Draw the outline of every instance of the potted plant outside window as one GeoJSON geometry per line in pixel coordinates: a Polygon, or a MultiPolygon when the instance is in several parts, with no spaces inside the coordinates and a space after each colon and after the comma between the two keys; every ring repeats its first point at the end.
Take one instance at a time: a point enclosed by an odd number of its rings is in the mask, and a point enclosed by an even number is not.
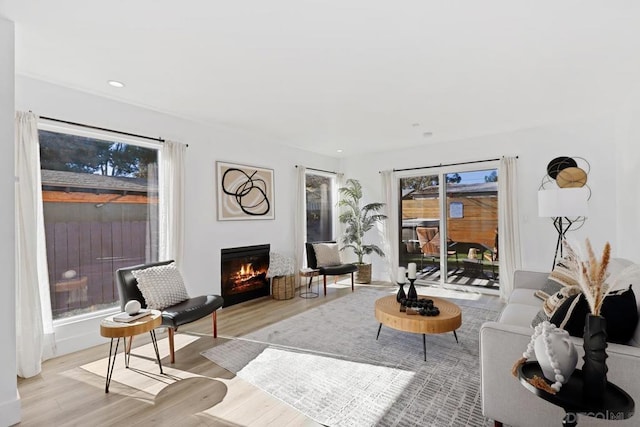
{"type": "Polygon", "coordinates": [[[387,216],[378,212],[384,207],[384,203],[371,203],[361,206],[363,196],[362,187],[359,181],[354,179],[348,179],[345,186],[338,189],[340,197],[338,205],[341,209],[339,217],[339,221],[346,226],[343,236],[341,240],[342,245],[341,250],[351,248],[357,257],[357,263],[355,263],[358,268],[356,275],[355,282],[362,284],[371,283],[371,263],[364,263],[363,256],[375,253],[383,258],[385,255],[381,248],[374,244],[363,244],[363,238],[365,233],[372,229],[376,223],[382,222],[387,216]]]}

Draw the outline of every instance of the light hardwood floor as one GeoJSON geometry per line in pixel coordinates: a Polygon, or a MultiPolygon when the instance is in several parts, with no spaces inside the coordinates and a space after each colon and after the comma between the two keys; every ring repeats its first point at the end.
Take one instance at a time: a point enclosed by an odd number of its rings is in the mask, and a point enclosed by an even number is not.
{"type": "Polygon", "coordinates": [[[22,406],[22,426],[54,425],[58,426],[81,425],[104,426],[108,425],[227,426],[258,426],[267,425],[290,426],[318,426],[315,422],[281,401],[247,383],[200,355],[201,352],[225,341],[223,336],[240,336],[349,293],[351,289],[329,287],[327,295],[312,299],[295,298],[288,300],[275,300],[269,297],[261,298],[221,309],[218,313],[218,339],[212,339],[211,317],[183,326],[176,335],[176,364],[170,365],[166,333],[157,335],[165,374],[162,378],[153,359],[148,333],[134,338],[130,369],[124,369],[122,354],[120,349],[109,394],[105,394],[104,389],[109,342],[105,338],[105,344],[43,362],[42,374],[28,379],[17,379],[22,406]]]}
{"type": "MultiPolygon", "coordinates": [[[[125,369],[120,349],[109,394],[104,393],[107,359],[109,348],[108,340],[102,345],[47,361],[43,365],[42,374],[29,379],[19,379],[18,384],[22,405],[22,426],[54,425],[59,426],[100,426],[123,425],[190,426],[316,426],[319,425],[291,407],[239,378],[200,355],[202,351],[225,342],[224,336],[240,336],[350,293],[350,287],[328,287],[327,296],[310,299],[295,298],[280,301],[265,297],[221,309],[218,313],[218,339],[212,339],[211,317],[181,327],[176,336],[176,364],[170,365],[166,333],[157,335],[165,375],[160,377],[148,334],[140,335],[134,339],[130,369],[125,369]]],[[[381,281],[368,286],[386,286],[381,281]]],[[[496,297],[482,297],[492,301],[496,297]]]]}

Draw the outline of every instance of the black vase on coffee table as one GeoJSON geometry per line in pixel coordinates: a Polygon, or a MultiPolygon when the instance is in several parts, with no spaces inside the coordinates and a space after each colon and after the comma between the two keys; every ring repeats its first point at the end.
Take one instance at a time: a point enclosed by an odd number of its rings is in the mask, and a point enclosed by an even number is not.
{"type": "Polygon", "coordinates": [[[417,280],[414,278],[409,278],[410,284],[407,294],[407,299],[414,301],[418,299],[418,295],[414,285],[414,282],[417,280]]]}
{"type": "Polygon", "coordinates": [[[402,300],[407,298],[407,295],[405,294],[404,287],[405,282],[401,283],[399,281],[398,286],[399,284],[399,289],[396,298],[396,299],[399,304],[402,300]]]}

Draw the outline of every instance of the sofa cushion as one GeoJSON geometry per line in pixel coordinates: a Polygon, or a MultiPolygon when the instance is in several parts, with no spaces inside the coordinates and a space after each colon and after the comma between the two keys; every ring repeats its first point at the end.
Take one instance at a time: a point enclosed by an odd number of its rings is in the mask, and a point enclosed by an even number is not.
{"type": "Polygon", "coordinates": [[[498,321],[505,324],[517,326],[531,327],[531,321],[535,316],[539,310],[539,306],[537,307],[532,305],[515,303],[508,303],[501,313],[498,321]]]}
{"type": "Polygon", "coordinates": [[[559,291],[563,286],[551,279],[547,279],[546,283],[540,290],[536,290],[534,295],[544,301],[550,296],[554,294],[559,291]]]}
{"type": "MultiPolygon", "coordinates": [[[[631,286],[627,289],[612,292],[605,298],[602,304],[601,315],[606,319],[607,327],[607,341],[622,344],[629,342],[633,337],[638,321],[638,311],[636,303],[636,298],[631,286]]],[[[549,321],[558,327],[567,330],[571,336],[582,337],[584,332],[585,319],[590,310],[584,295],[581,293],[570,297],[556,311],[549,321]]]]}
{"type": "MultiPolygon", "coordinates": [[[[613,271],[609,279],[610,283],[617,288],[623,287],[627,287],[631,285],[636,285],[636,290],[640,289],[640,265],[631,263],[626,265],[624,268],[613,271]]],[[[627,344],[631,345],[635,347],[640,347],[640,322],[636,329],[632,338],[627,344]]],[[[636,299],[636,304],[639,310],[640,310],[640,291],[634,292],[636,299]]],[[[640,311],[639,312],[639,320],[640,318],[640,311]]]]}
{"type": "Polygon", "coordinates": [[[513,290],[509,298],[509,303],[513,303],[520,304],[531,305],[540,308],[541,306],[541,302],[534,294],[534,290],[530,289],[522,288],[513,290]]]}
{"type": "Polygon", "coordinates": [[[578,281],[575,273],[571,269],[567,267],[560,261],[554,268],[550,274],[549,277],[550,280],[554,281],[562,286],[578,286],[578,281]]]}

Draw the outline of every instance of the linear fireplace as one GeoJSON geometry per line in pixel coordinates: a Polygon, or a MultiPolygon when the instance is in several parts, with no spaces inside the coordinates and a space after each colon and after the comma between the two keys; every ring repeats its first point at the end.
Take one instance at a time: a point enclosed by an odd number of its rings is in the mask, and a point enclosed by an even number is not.
{"type": "Polygon", "coordinates": [[[266,276],[269,266],[269,258],[270,244],[243,247],[229,248],[223,248],[221,251],[221,281],[222,295],[224,299],[224,307],[229,306],[252,299],[270,295],[270,286],[269,281],[266,276]]]}

